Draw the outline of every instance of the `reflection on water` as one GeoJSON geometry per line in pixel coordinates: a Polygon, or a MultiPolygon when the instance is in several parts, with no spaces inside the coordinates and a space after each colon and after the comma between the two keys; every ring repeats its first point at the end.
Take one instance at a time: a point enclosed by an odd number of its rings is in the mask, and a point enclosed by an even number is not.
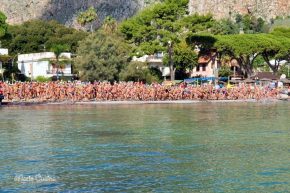
{"type": "Polygon", "coordinates": [[[202,104],[124,105],[58,106],[54,105],[46,106],[4,107],[0,108],[0,192],[31,192],[35,191],[46,192],[143,192],[285,192],[290,190],[290,139],[290,127],[288,118],[290,114],[290,107],[288,103],[257,104],[253,103],[233,104],[202,104]],[[53,180],[34,180],[40,176],[44,177],[38,179],[55,179],[53,180]]]}

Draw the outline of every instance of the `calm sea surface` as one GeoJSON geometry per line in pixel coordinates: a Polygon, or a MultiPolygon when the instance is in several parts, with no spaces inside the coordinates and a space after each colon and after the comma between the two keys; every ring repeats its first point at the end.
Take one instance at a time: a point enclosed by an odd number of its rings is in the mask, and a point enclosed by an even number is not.
{"type": "Polygon", "coordinates": [[[194,104],[114,105],[83,105],[67,106],[55,105],[4,107],[0,107],[0,192],[154,192],[290,192],[290,103],[282,102],[280,103],[222,103],[210,104],[206,103],[194,104]]]}

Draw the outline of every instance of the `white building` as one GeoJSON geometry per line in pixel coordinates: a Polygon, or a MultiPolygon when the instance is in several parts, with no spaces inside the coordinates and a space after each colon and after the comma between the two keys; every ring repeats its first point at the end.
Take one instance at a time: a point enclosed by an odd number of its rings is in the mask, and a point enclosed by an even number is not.
{"type": "MultiPolygon", "coordinates": [[[[4,48],[0,48],[0,55],[3,55],[8,56],[9,52],[8,54],[8,49],[4,48]]],[[[1,73],[3,78],[3,71],[4,73],[2,61],[0,61],[0,75],[1,73]]]]}
{"type": "Polygon", "coordinates": [[[8,55],[8,49],[2,48],[0,48],[0,55],[8,55]]]}
{"type": "MultiPolygon", "coordinates": [[[[59,75],[60,76],[72,76],[72,72],[71,63],[69,62],[64,66],[66,67],[61,68],[55,64],[50,62],[51,60],[55,59],[55,54],[52,52],[41,52],[43,53],[22,54],[18,55],[18,68],[21,72],[23,74],[33,79],[37,77],[38,76],[43,76],[48,78],[53,76],[57,76],[57,70],[59,75]]],[[[71,59],[71,53],[62,53],[59,58],[65,58],[69,60],[71,59]]]]}
{"type": "Polygon", "coordinates": [[[158,69],[162,72],[162,76],[165,77],[171,76],[170,75],[170,71],[169,67],[163,65],[163,61],[164,53],[162,52],[160,52],[153,55],[145,55],[141,57],[137,58],[135,55],[132,60],[134,61],[143,62],[147,62],[150,67],[153,67],[158,69]]]}

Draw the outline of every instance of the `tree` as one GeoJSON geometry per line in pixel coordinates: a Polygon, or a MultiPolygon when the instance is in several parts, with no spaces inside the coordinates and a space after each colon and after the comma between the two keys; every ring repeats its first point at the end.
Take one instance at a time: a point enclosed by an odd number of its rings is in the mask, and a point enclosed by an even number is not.
{"type": "Polygon", "coordinates": [[[176,22],[186,14],[187,5],[187,1],[167,0],[162,3],[157,3],[141,12],[135,16],[123,22],[120,27],[120,31],[125,35],[126,40],[138,46],[147,54],[152,54],[161,51],[167,50],[167,44],[169,40],[175,43],[178,39],[178,33],[177,33],[180,29],[180,25],[176,22]]]}
{"type": "MultiPolygon", "coordinates": [[[[8,25],[7,25],[6,21],[7,17],[6,18],[5,14],[0,11],[0,38],[4,36],[6,33],[8,25]]],[[[0,46],[1,48],[1,44],[0,46]]]]}
{"type": "Polygon", "coordinates": [[[289,69],[290,64],[286,64],[282,66],[281,66],[278,72],[279,75],[285,74],[287,78],[290,78],[290,67],[289,69]]]}
{"type": "Polygon", "coordinates": [[[62,57],[61,59],[61,54],[66,51],[69,51],[69,47],[70,46],[66,45],[56,44],[58,45],[54,45],[51,47],[51,51],[54,52],[55,56],[55,60],[51,60],[50,62],[55,63],[55,64],[57,68],[56,75],[57,73],[57,80],[59,80],[59,68],[62,68],[64,64],[66,64],[68,62],[68,58],[62,57]]]}
{"type": "Polygon", "coordinates": [[[285,38],[290,38],[290,28],[288,28],[278,27],[280,28],[276,28],[270,33],[276,36],[287,37],[285,38]]]}
{"type": "Polygon", "coordinates": [[[235,18],[235,22],[238,24],[242,23],[243,19],[243,16],[242,15],[238,13],[239,14],[236,14],[235,18]]]}
{"type": "MultiPolygon", "coordinates": [[[[144,54],[153,54],[159,52],[168,52],[168,56],[178,57],[176,52],[171,54],[169,52],[174,52],[176,44],[177,46],[182,40],[185,33],[190,30],[194,30],[193,24],[201,30],[205,30],[207,26],[211,26],[212,16],[203,16],[199,17],[198,15],[186,16],[187,12],[188,0],[166,0],[161,3],[157,3],[141,12],[134,17],[127,20],[121,24],[120,29],[121,32],[129,43],[133,43],[138,49],[135,51],[144,54]],[[204,26],[199,24],[201,23],[208,23],[204,26]]],[[[171,79],[174,79],[175,69],[181,68],[177,66],[181,63],[174,63],[173,60],[169,60],[166,64],[170,66],[171,75],[171,79]]]]}
{"type": "Polygon", "coordinates": [[[282,37],[270,35],[271,34],[266,34],[268,35],[263,35],[264,41],[269,43],[266,45],[264,50],[262,50],[261,54],[263,58],[270,68],[275,74],[277,73],[280,67],[280,63],[281,61],[286,59],[287,61],[287,57],[289,53],[290,47],[290,39],[282,37]],[[275,61],[273,62],[271,64],[271,60],[275,61]]]}
{"type": "Polygon", "coordinates": [[[120,75],[120,79],[126,81],[131,81],[138,82],[140,81],[148,83],[157,82],[161,81],[160,80],[159,77],[154,74],[153,74],[152,70],[148,65],[147,63],[139,62],[130,62],[128,66],[121,71],[120,75]]]}
{"type": "Polygon", "coordinates": [[[107,16],[104,20],[102,27],[102,29],[106,34],[115,33],[117,31],[118,25],[117,21],[112,17],[111,16],[107,16]]]}
{"type": "Polygon", "coordinates": [[[18,53],[29,53],[42,52],[48,50],[50,50],[53,45],[60,44],[64,45],[65,44],[70,47],[72,52],[75,52],[78,45],[78,41],[84,39],[88,34],[82,31],[78,31],[72,28],[69,28],[55,21],[32,20],[32,21],[25,22],[21,25],[9,26],[7,33],[1,40],[4,46],[9,49],[9,50],[12,55],[16,55],[18,53]]]}
{"type": "Polygon", "coordinates": [[[258,33],[262,33],[267,32],[266,25],[265,25],[266,23],[265,22],[261,17],[257,18],[255,16],[248,14],[244,15],[237,15],[236,18],[236,23],[238,24],[240,28],[242,28],[245,33],[249,34],[258,33]]]}
{"type": "Polygon", "coordinates": [[[182,30],[194,33],[201,32],[206,32],[214,26],[218,22],[216,22],[211,14],[201,15],[197,14],[193,14],[191,15],[187,15],[181,18],[178,22],[179,25],[182,30]]]}
{"type": "Polygon", "coordinates": [[[90,7],[89,9],[83,12],[80,12],[77,18],[77,22],[83,26],[87,25],[85,24],[90,24],[90,29],[92,33],[93,31],[93,20],[94,22],[97,18],[98,17],[96,11],[94,7],[90,7]]]}
{"type": "Polygon", "coordinates": [[[102,31],[100,31],[90,35],[80,43],[75,60],[76,69],[79,71],[80,79],[90,81],[99,80],[101,81],[106,80],[111,81],[115,80],[119,80],[119,74],[122,69],[126,66],[129,60],[129,54],[131,50],[130,46],[124,42],[124,40],[117,34],[106,34],[102,31]]]}
{"type": "Polygon", "coordinates": [[[288,34],[287,29],[283,29],[272,34],[250,34],[228,35],[220,35],[216,36],[208,35],[202,35],[192,34],[188,36],[187,41],[190,45],[192,43],[198,45],[202,49],[208,50],[209,49],[216,49],[220,56],[224,55],[228,55],[231,57],[236,59],[243,70],[246,76],[252,75],[254,66],[254,62],[257,57],[262,56],[273,72],[277,73],[279,66],[279,61],[289,59],[290,47],[290,38],[288,38],[288,34]],[[273,66],[269,61],[275,59],[276,62],[273,66]]]}
{"type": "Polygon", "coordinates": [[[202,45],[201,48],[207,50],[211,49],[215,49],[218,53],[219,57],[226,55],[236,59],[238,62],[246,77],[247,76],[251,76],[253,73],[253,67],[254,60],[266,50],[271,48],[271,41],[262,35],[256,34],[250,34],[228,35],[216,35],[218,36],[206,35],[202,36],[202,35],[191,34],[187,39],[187,42],[196,44],[197,45],[202,45]]]}
{"type": "MultiPolygon", "coordinates": [[[[198,58],[196,52],[191,48],[193,47],[188,46],[184,39],[183,41],[175,45],[174,48],[173,53],[172,53],[174,57],[172,58],[174,65],[173,72],[173,74],[174,76],[176,71],[181,73],[184,72],[188,71],[197,65],[197,60],[198,58]]],[[[165,64],[169,64],[170,62],[169,54],[165,54],[165,58],[164,56],[163,61],[165,64]]],[[[187,78],[185,77],[180,77],[183,78],[187,78]]]]}
{"type": "Polygon", "coordinates": [[[234,34],[238,34],[240,29],[238,25],[233,23],[231,20],[228,19],[224,19],[220,21],[215,23],[211,29],[211,32],[216,35],[223,35],[234,34]]]}
{"type": "Polygon", "coordinates": [[[238,35],[217,36],[218,40],[215,44],[215,46],[220,53],[223,54],[227,54],[236,59],[238,62],[241,68],[244,72],[245,76],[250,77],[253,73],[253,64],[255,59],[260,55],[263,50],[269,46],[269,42],[265,41],[266,40],[260,37],[262,36],[251,34],[242,34],[238,35]]]}
{"type": "Polygon", "coordinates": [[[230,67],[228,66],[223,66],[219,69],[218,74],[218,76],[221,77],[226,77],[230,76],[232,72],[231,71],[230,67]]]}
{"type": "Polygon", "coordinates": [[[261,56],[263,55],[259,55],[254,61],[253,64],[253,68],[256,70],[261,71],[265,71],[269,72],[270,71],[270,67],[266,63],[263,57],[261,56]]]}

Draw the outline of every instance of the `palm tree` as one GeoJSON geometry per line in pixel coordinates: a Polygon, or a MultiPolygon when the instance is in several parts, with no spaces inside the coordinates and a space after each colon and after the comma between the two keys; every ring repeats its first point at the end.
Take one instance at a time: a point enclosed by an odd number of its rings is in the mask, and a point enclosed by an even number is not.
{"type": "Polygon", "coordinates": [[[118,25],[117,21],[116,20],[116,19],[111,16],[107,16],[104,20],[102,28],[103,28],[104,32],[106,32],[108,34],[116,32],[118,25]]]}
{"type": "Polygon", "coordinates": [[[94,7],[90,7],[89,9],[83,12],[80,12],[77,18],[77,22],[81,25],[84,26],[89,23],[91,23],[90,28],[91,32],[93,32],[93,24],[92,24],[97,18],[98,17],[96,11],[94,7]]]}
{"type": "Polygon", "coordinates": [[[56,75],[57,73],[57,80],[59,80],[59,68],[63,68],[63,65],[67,63],[69,61],[70,61],[68,58],[64,57],[61,56],[62,53],[66,51],[69,51],[69,46],[65,44],[64,45],[60,44],[56,44],[51,47],[51,51],[54,52],[55,56],[55,59],[51,59],[50,61],[51,63],[55,63],[57,68],[56,75]]]}

